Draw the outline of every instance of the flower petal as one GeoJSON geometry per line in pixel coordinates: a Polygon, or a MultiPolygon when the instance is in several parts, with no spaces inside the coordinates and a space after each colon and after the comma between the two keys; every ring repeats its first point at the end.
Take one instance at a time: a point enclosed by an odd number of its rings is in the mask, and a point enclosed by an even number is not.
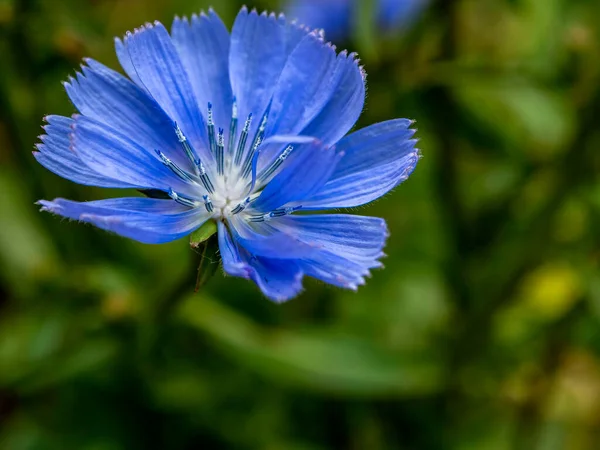
{"type": "Polygon", "coordinates": [[[273,14],[269,16],[265,13],[258,15],[255,10],[249,12],[244,6],[237,17],[232,28],[229,65],[230,69],[230,78],[233,94],[236,98],[239,108],[239,116],[242,121],[252,112],[254,118],[250,136],[257,129],[271,99],[287,57],[286,51],[285,30],[273,14]]]}
{"type": "Polygon", "coordinates": [[[342,155],[331,148],[324,146],[319,140],[313,143],[301,145],[292,152],[284,167],[267,185],[260,195],[251,205],[254,210],[268,212],[292,202],[300,205],[305,198],[310,198],[323,187],[335,169],[337,163],[342,155]]]}
{"type": "Polygon", "coordinates": [[[370,269],[382,266],[379,259],[384,255],[382,251],[388,234],[386,225],[384,220],[380,218],[338,214],[331,215],[287,216],[273,222],[273,227],[295,237],[301,241],[319,248],[319,250],[298,261],[300,268],[308,275],[338,286],[354,289],[359,285],[364,284],[364,277],[368,275],[370,269]]]}
{"type": "Polygon", "coordinates": [[[133,82],[143,90],[147,92],[145,87],[138,75],[136,70],[132,62],[131,58],[127,49],[123,41],[118,38],[114,38],[115,47],[115,51],[119,62],[121,66],[131,81],[133,82]]]}
{"type": "Polygon", "coordinates": [[[169,242],[180,238],[190,233],[204,223],[211,215],[202,208],[193,209],[185,208],[171,200],[163,200],[147,198],[128,198],[114,199],[86,202],[76,202],[58,198],[52,201],[39,201],[43,211],[48,211],[72,219],[90,223],[102,229],[145,243],[156,244],[169,242]]]}
{"type": "Polygon", "coordinates": [[[156,149],[161,151],[172,160],[182,167],[192,166],[177,138],[173,122],[157,103],[146,92],[118,73],[91,59],[85,60],[89,66],[82,66],[83,73],[78,73],[77,78],[65,83],[65,88],[72,102],[81,114],[106,124],[125,135],[135,137],[137,143],[153,154],[156,149]]]}
{"type": "Polygon", "coordinates": [[[219,250],[223,266],[226,273],[230,275],[249,279],[250,276],[247,264],[242,260],[236,244],[233,240],[224,222],[220,221],[218,223],[218,232],[219,250]]]}
{"type": "Polygon", "coordinates": [[[299,239],[294,235],[274,228],[266,222],[258,223],[248,223],[245,219],[241,219],[234,216],[230,222],[231,228],[235,241],[244,248],[251,254],[255,256],[263,256],[276,259],[292,259],[308,257],[319,250],[319,245],[310,242],[306,242],[299,239]]]}
{"type": "Polygon", "coordinates": [[[172,26],[172,36],[173,42],[178,52],[204,116],[205,122],[207,122],[206,107],[210,101],[213,105],[214,120],[217,127],[228,128],[231,118],[233,101],[231,87],[228,76],[229,70],[229,32],[221,20],[211,9],[208,14],[192,15],[191,20],[176,18],[172,26]]]}
{"type": "Polygon", "coordinates": [[[42,143],[36,145],[38,152],[32,152],[37,161],[49,170],[62,177],[80,184],[93,186],[117,188],[127,188],[133,186],[120,180],[107,177],[97,173],[86,165],[75,152],[70,149],[70,145],[69,135],[72,131],[71,126],[73,123],[73,119],[60,116],[47,116],[45,120],[49,123],[44,127],[46,134],[41,136],[42,143]]]}
{"type": "Polygon", "coordinates": [[[336,53],[332,46],[323,43],[317,33],[314,32],[305,36],[289,56],[279,79],[272,101],[267,135],[280,134],[296,134],[301,132],[319,113],[332,95],[331,88],[337,86],[333,77],[336,66],[336,53]]]}
{"type": "MultiPolygon", "coordinates": [[[[305,36],[314,30],[298,23],[294,19],[291,23],[287,21],[285,15],[281,14],[279,16],[279,22],[284,29],[286,46],[286,58],[290,55],[305,36]]],[[[323,41],[323,37],[322,30],[317,30],[320,39],[323,41]]]]}
{"type": "Polygon", "coordinates": [[[302,282],[303,274],[295,260],[280,260],[257,256],[253,256],[244,249],[236,244],[224,224],[220,221],[218,230],[219,238],[219,245],[224,269],[227,274],[253,280],[261,290],[265,296],[276,302],[282,302],[294,297],[302,290],[302,282]]]}
{"type": "Polygon", "coordinates": [[[126,35],[124,43],[139,78],[149,93],[166,112],[179,126],[197,151],[199,156],[209,162],[211,158],[207,143],[205,124],[186,71],[180,59],[177,51],[165,27],[159,22],[155,22],[126,35]]]}
{"type": "Polygon", "coordinates": [[[329,180],[321,190],[309,199],[303,199],[302,204],[303,209],[315,209],[358,206],[372,201],[382,196],[408,178],[414,169],[419,159],[418,150],[415,149],[416,140],[411,139],[415,131],[408,129],[412,122],[405,119],[399,119],[376,124],[358,131],[341,140],[337,146],[338,151],[343,152],[343,156],[329,180]]]}
{"type": "Polygon", "coordinates": [[[343,52],[338,55],[336,62],[336,68],[329,89],[331,96],[321,111],[307,127],[303,130],[301,134],[318,137],[327,145],[332,145],[338,142],[355,124],[363,109],[365,96],[365,75],[356,58],[356,54],[348,54],[343,52]]]}
{"type": "Polygon", "coordinates": [[[170,187],[176,191],[187,192],[191,186],[178,178],[154,156],[131,139],[106,125],[84,116],[77,116],[73,125],[73,131],[71,135],[73,148],[86,165],[104,175],[127,183],[139,189],[159,189],[165,191],[170,187]]]}

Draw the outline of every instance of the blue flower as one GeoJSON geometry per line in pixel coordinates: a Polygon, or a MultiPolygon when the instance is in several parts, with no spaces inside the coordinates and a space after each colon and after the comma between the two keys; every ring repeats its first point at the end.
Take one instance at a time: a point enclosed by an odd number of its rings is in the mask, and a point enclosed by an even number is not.
{"type": "MultiPolygon", "coordinates": [[[[347,39],[351,33],[355,17],[358,13],[359,2],[355,0],[290,0],[288,4],[287,15],[296,19],[301,23],[312,28],[321,29],[325,31],[327,38],[336,41],[347,39]]],[[[386,32],[405,27],[415,20],[426,4],[428,0],[377,0],[375,8],[375,18],[377,27],[386,32]]]]}
{"type": "Polygon", "coordinates": [[[35,156],[41,164],[58,175],[83,185],[162,191],[166,198],[129,197],[85,202],[64,200],[40,201],[43,210],[78,220],[144,243],[165,243],[186,236],[210,220],[216,220],[222,264],[227,274],[253,280],[270,300],[283,301],[299,294],[305,274],[343,288],[357,289],[371,269],[379,267],[387,232],[383,219],[342,214],[301,214],[317,210],[355,207],[379,198],[409,177],[419,158],[409,120],[399,119],[376,124],[346,136],[362,111],[365,95],[365,75],[354,54],[337,53],[319,34],[286,22],[283,16],[260,14],[241,9],[230,34],[215,12],[174,21],[170,35],[161,23],[149,24],[115,41],[118,58],[128,78],[89,58],[78,74],[64,83],[67,93],[79,113],[70,118],[50,115],[35,156]]]}

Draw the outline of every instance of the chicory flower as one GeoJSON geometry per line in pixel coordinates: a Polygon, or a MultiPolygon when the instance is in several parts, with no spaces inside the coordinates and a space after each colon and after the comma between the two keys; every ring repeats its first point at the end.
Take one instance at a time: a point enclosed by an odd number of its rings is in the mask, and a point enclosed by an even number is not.
{"type": "Polygon", "coordinates": [[[241,9],[230,34],[214,11],[187,19],[175,18],[170,34],[161,23],[148,24],[115,41],[118,58],[128,78],[91,59],[86,59],[79,73],[65,83],[67,94],[78,111],[73,117],[49,116],[35,156],[44,167],[63,177],[84,185],[161,192],[165,198],[127,197],[85,202],[64,200],[40,201],[43,210],[84,222],[141,242],[159,244],[185,237],[209,221],[217,222],[219,247],[225,273],[253,280],[267,297],[275,301],[284,301],[300,293],[304,275],[346,288],[357,289],[371,269],[379,267],[387,231],[384,219],[335,213],[315,214],[309,212],[359,206],[381,197],[407,178],[419,160],[410,120],[398,119],[373,125],[344,137],[359,117],[365,100],[365,74],[355,54],[336,51],[320,34],[287,22],[284,17],[241,9]]]}

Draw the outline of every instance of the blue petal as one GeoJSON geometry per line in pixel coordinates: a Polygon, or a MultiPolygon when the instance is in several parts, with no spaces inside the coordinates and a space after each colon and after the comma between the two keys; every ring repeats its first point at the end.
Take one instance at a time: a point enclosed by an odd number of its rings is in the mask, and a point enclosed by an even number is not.
{"type": "Polygon", "coordinates": [[[39,201],[43,211],[48,211],[72,219],[90,223],[102,229],[145,243],[156,244],[169,242],[183,237],[202,225],[209,218],[209,213],[202,208],[194,209],[185,208],[173,201],[145,198],[128,198],[114,199],[86,202],[76,202],[58,198],[52,201],[39,201]]]}
{"type": "Polygon", "coordinates": [[[305,144],[300,146],[292,152],[284,167],[267,185],[258,198],[251,205],[254,210],[266,212],[282,207],[291,202],[301,204],[304,199],[310,198],[323,187],[332,174],[341,155],[336,153],[334,149],[325,146],[320,142],[316,141],[312,144],[305,144]]]}
{"type": "Polygon", "coordinates": [[[229,45],[230,37],[227,29],[221,20],[211,9],[207,15],[203,13],[199,16],[194,14],[189,22],[186,18],[181,19],[176,18],[172,26],[172,39],[187,72],[197,100],[207,122],[206,107],[210,101],[213,105],[214,120],[217,127],[228,128],[230,122],[232,110],[232,93],[229,78],[229,45]]]}
{"type": "Polygon", "coordinates": [[[331,95],[322,110],[308,126],[303,130],[301,134],[318,137],[327,145],[333,145],[346,135],[355,124],[363,109],[365,97],[365,75],[356,58],[356,54],[348,54],[344,51],[339,54],[336,61],[336,68],[332,76],[333,78],[329,88],[331,95]]]}
{"type": "Polygon", "coordinates": [[[324,44],[316,33],[312,33],[305,36],[290,55],[280,77],[274,94],[270,111],[270,117],[267,135],[276,134],[292,134],[299,133],[318,115],[332,95],[332,88],[337,85],[334,75],[336,67],[336,52],[331,46],[324,44]]]}
{"type": "Polygon", "coordinates": [[[378,218],[350,215],[334,214],[332,215],[286,216],[275,222],[273,226],[290,235],[295,236],[299,240],[320,247],[320,250],[298,261],[300,268],[308,275],[338,286],[354,289],[359,285],[364,284],[364,277],[369,275],[369,270],[381,266],[379,260],[383,255],[383,248],[388,235],[385,220],[378,218]]]}
{"type": "Polygon", "coordinates": [[[135,137],[137,143],[153,154],[156,149],[160,150],[172,160],[182,167],[188,167],[190,163],[183,150],[176,136],[173,122],[154,100],[146,92],[118,73],[93,60],[85,60],[90,67],[82,66],[83,73],[77,73],[77,79],[71,79],[65,86],[67,92],[74,105],[83,115],[104,123],[125,135],[135,137]]]}
{"type": "Polygon", "coordinates": [[[218,232],[219,250],[223,266],[226,273],[230,275],[249,279],[250,275],[247,264],[243,261],[239,252],[236,244],[233,240],[225,224],[221,220],[218,223],[218,232]]]}
{"type": "Polygon", "coordinates": [[[303,209],[315,209],[358,206],[372,201],[382,196],[408,178],[414,169],[419,159],[418,150],[415,149],[416,140],[412,139],[414,132],[408,128],[412,122],[405,119],[398,119],[373,125],[347,136],[338,144],[337,149],[343,156],[329,180],[321,190],[314,196],[301,202],[303,209]]]}
{"type": "Polygon", "coordinates": [[[288,300],[298,295],[302,290],[302,279],[304,275],[297,263],[292,260],[287,260],[283,261],[274,259],[259,257],[249,257],[248,255],[247,259],[250,270],[250,277],[258,286],[265,296],[274,301],[280,303],[288,300]]]}
{"type": "Polygon", "coordinates": [[[73,120],[69,118],[60,116],[47,116],[46,120],[49,124],[43,127],[47,134],[41,136],[42,143],[36,145],[38,152],[32,153],[37,161],[49,170],[62,177],[80,184],[103,187],[120,188],[125,188],[132,187],[131,185],[122,181],[104,176],[99,174],[84,164],[78,155],[70,149],[71,144],[69,138],[69,136],[72,131],[71,127],[73,120]]]}
{"type": "Polygon", "coordinates": [[[152,96],[173,120],[178,124],[197,151],[199,156],[206,161],[210,161],[211,157],[206,138],[206,127],[186,71],[180,59],[176,49],[167,31],[161,23],[155,22],[154,26],[149,24],[144,27],[126,35],[124,43],[136,71],[143,85],[152,96]]]}
{"type": "Polygon", "coordinates": [[[115,45],[115,51],[119,62],[121,66],[125,72],[132,82],[139,86],[142,90],[147,91],[144,85],[139,77],[130,57],[129,53],[125,45],[121,39],[115,37],[114,41],[115,45]]]}
{"type": "MultiPolygon", "coordinates": [[[[284,29],[286,46],[286,59],[293,52],[296,47],[302,40],[305,36],[313,31],[309,28],[294,21],[290,23],[286,21],[285,15],[281,14],[279,16],[279,22],[284,29]]],[[[319,38],[323,41],[322,33],[319,33],[319,38]]]]}
{"type": "Polygon", "coordinates": [[[303,274],[295,260],[280,260],[257,256],[253,256],[235,242],[230,235],[224,223],[219,223],[219,245],[224,269],[227,274],[253,280],[265,295],[270,299],[277,302],[282,302],[296,296],[302,289],[302,282],[303,274]]]}
{"type": "Polygon", "coordinates": [[[108,177],[116,179],[142,189],[157,189],[166,190],[170,187],[179,192],[185,193],[190,189],[190,185],[178,178],[154,156],[134,141],[135,136],[127,137],[106,125],[84,116],[76,116],[71,136],[73,148],[85,164],[92,169],[108,177]]]}
{"type": "Polygon", "coordinates": [[[232,232],[237,243],[243,247],[251,254],[257,256],[263,256],[278,259],[289,259],[306,258],[318,251],[320,246],[311,242],[306,242],[299,239],[294,235],[275,229],[266,222],[258,223],[249,223],[244,219],[240,219],[235,217],[230,220],[232,232]]]}
{"type": "Polygon", "coordinates": [[[286,50],[285,29],[273,15],[267,16],[265,12],[259,16],[254,9],[250,14],[244,6],[237,17],[232,28],[229,66],[230,64],[230,77],[233,93],[237,100],[239,107],[239,116],[242,121],[252,112],[254,118],[251,136],[256,129],[270,102],[287,57],[286,50]]]}

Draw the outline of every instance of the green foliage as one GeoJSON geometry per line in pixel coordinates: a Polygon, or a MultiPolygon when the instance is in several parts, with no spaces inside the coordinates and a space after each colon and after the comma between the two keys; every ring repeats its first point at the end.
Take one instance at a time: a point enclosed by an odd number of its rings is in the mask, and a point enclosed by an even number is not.
{"type": "MultiPolygon", "coordinates": [[[[44,114],[73,113],[60,84],[86,55],[117,68],[111,38],[154,18],[169,23],[174,14],[191,14],[209,6],[209,1],[0,0],[0,450],[108,450],[217,448],[314,450],[329,449],[596,449],[600,409],[600,277],[599,273],[600,171],[600,4],[594,0],[479,0],[435,1],[413,27],[397,37],[382,37],[367,18],[373,14],[371,2],[361,2],[352,41],[337,45],[359,51],[368,74],[368,104],[358,126],[398,117],[416,118],[423,158],[411,178],[388,196],[354,213],[386,217],[391,234],[384,265],[356,294],[309,281],[302,296],[282,306],[270,303],[248,282],[216,274],[194,294],[199,262],[201,281],[218,267],[211,252],[214,229],[203,231],[195,252],[185,240],[161,246],[144,246],[90,227],[37,212],[36,200],[62,197],[87,201],[121,193],[74,185],[42,169],[30,155],[44,114]]],[[[212,3],[229,25],[240,4],[232,0],[212,3]]],[[[278,9],[275,1],[264,0],[255,6],[278,9]]]]}

